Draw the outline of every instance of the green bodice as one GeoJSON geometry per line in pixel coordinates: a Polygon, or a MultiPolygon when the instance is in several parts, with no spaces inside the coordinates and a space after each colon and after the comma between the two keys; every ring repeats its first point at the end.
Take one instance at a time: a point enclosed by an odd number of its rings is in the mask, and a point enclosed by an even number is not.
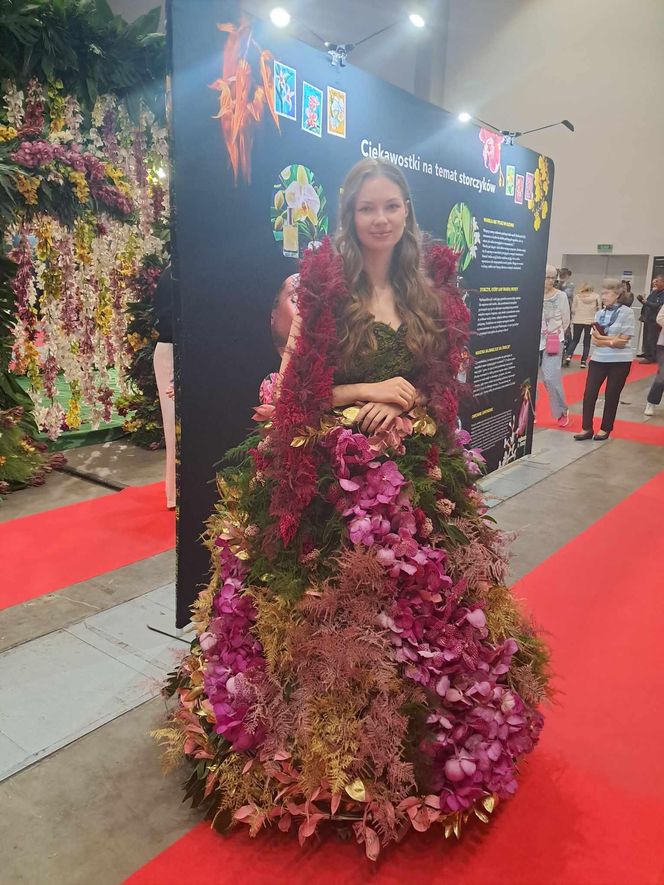
{"type": "Polygon", "coordinates": [[[395,377],[400,376],[409,380],[414,371],[414,360],[413,356],[406,346],[406,329],[403,323],[397,331],[385,323],[375,322],[374,327],[377,348],[357,356],[351,369],[346,373],[338,372],[335,377],[335,384],[377,383],[395,377]]]}

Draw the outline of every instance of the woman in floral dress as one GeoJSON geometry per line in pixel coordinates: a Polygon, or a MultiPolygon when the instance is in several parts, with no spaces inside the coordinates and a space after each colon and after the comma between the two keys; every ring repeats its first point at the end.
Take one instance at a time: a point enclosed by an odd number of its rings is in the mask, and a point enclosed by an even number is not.
{"type": "Polygon", "coordinates": [[[297,313],[278,377],[263,386],[258,431],[226,456],[229,466],[217,477],[220,497],[205,537],[212,556],[212,579],[193,607],[197,637],[167,688],[178,700],[167,727],[159,731],[172,763],[185,756],[194,764],[186,792],[219,830],[243,821],[256,833],[267,824],[297,833],[302,843],[331,821],[351,828],[371,859],[410,828],[423,831],[440,822],[446,835],[459,834],[471,817],[487,821],[497,802],[515,793],[518,761],[535,746],[543,723],[538,707],[547,693],[547,650],[506,589],[506,538],[493,527],[475,482],[483,460],[457,422],[459,375],[466,347],[468,313],[454,287],[455,256],[444,246],[431,245],[424,256],[409,190],[401,171],[382,161],[364,160],[351,169],[343,188],[338,236],[302,261],[297,313]]]}

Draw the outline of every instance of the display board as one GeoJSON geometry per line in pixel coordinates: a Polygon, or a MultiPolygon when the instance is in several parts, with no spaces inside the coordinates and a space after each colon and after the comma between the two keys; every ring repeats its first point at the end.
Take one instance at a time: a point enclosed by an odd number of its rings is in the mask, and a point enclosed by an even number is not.
{"type": "Polygon", "coordinates": [[[458,251],[460,282],[472,313],[471,368],[468,378],[476,397],[465,405],[462,420],[493,470],[531,451],[544,276],[553,181],[552,161],[484,129],[461,124],[455,117],[355,67],[332,67],[328,56],[247,15],[223,0],[171,0],[167,12],[172,64],[172,146],[174,170],[173,262],[179,295],[177,407],[180,421],[178,556],[178,624],[188,621],[188,608],[208,570],[207,553],[198,540],[215,500],[215,463],[248,432],[261,380],[279,366],[278,348],[287,336],[292,293],[285,281],[297,272],[299,256],[335,230],[339,189],[348,170],[362,157],[383,157],[405,170],[421,229],[458,251]]]}

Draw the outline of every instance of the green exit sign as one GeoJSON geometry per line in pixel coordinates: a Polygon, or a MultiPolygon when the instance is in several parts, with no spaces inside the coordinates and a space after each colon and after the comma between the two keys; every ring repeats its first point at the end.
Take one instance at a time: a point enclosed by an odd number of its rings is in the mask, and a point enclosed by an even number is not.
{"type": "Polygon", "coordinates": [[[613,244],[597,244],[597,253],[613,253],[613,244]]]}

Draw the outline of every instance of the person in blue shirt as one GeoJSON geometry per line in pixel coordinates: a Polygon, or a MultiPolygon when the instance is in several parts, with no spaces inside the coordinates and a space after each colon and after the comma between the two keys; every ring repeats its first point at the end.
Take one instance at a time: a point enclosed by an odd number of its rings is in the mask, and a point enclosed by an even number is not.
{"type": "Polygon", "coordinates": [[[601,293],[603,308],[597,312],[592,333],[593,350],[589,365],[584,394],[582,432],[575,435],[575,440],[607,440],[613,429],[621,392],[627,380],[635,353],[635,323],[633,310],[618,301],[622,290],[621,283],[618,279],[605,279],[601,293]],[[595,435],[593,425],[595,408],[600,389],[606,381],[605,400],[600,432],[595,435]]]}

